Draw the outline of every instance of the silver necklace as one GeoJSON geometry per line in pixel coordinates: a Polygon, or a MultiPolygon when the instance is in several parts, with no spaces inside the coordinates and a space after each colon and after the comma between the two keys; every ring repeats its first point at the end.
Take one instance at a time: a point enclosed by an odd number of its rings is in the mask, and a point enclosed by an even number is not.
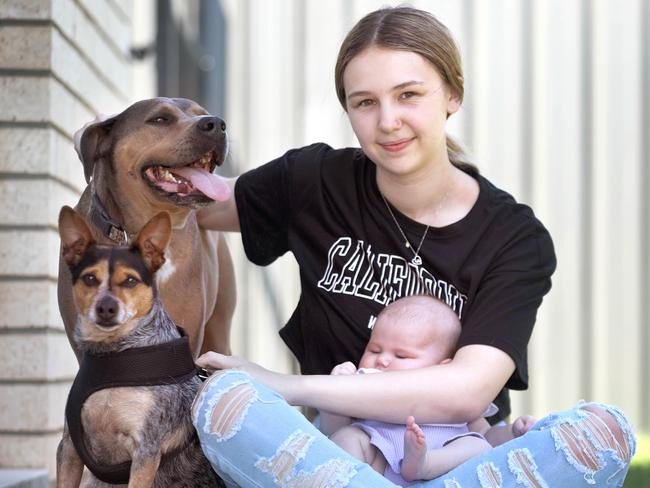
{"type": "Polygon", "coordinates": [[[393,212],[384,195],[380,191],[380,194],[397,228],[402,236],[404,240],[405,247],[411,249],[414,255],[411,262],[414,266],[419,266],[422,264],[422,260],[419,254],[425,238],[427,234],[430,227],[431,226],[427,225],[416,250],[414,250],[400,225],[399,224],[393,212]]]}

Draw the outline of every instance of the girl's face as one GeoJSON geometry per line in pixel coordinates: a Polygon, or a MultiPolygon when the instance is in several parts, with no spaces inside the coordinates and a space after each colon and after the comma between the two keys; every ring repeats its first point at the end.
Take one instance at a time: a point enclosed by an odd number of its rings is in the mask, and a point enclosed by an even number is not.
{"type": "Polygon", "coordinates": [[[347,101],[347,110],[352,127],[365,153],[378,166],[378,172],[384,172],[394,176],[419,176],[438,162],[447,160],[445,128],[447,115],[457,111],[460,104],[458,98],[452,94],[432,64],[420,55],[412,52],[375,47],[370,47],[352,59],[344,71],[343,79],[347,101]]]}

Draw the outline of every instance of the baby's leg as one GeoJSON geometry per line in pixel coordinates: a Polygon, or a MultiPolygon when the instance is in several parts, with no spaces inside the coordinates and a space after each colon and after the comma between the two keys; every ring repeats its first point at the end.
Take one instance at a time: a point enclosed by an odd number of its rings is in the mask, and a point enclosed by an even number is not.
{"type": "Polygon", "coordinates": [[[411,415],[407,420],[404,442],[404,457],[401,464],[401,476],[407,480],[430,480],[441,476],[470,458],[491,448],[490,444],[484,439],[473,436],[464,436],[454,440],[440,449],[427,450],[425,435],[415,421],[411,415]]]}
{"type": "Polygon", "coordinates": [[[386,467],[386,460],[381,452],[375,446],[370,443],[370,437],[362,430],[354,426],[349,425],[340,429],[330,436],[330,439],[340,447],[356,458],[370,465],[376,471],[383,475],[386,467]]]}

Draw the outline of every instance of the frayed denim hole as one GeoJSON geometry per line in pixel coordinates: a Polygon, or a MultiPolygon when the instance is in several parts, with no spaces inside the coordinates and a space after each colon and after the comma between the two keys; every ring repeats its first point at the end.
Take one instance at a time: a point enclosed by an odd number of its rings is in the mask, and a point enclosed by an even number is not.
{"type": "Polygon", "coordinates": [[[447,479],[445,480],[444,481],[444,488],[462,488],[462,487],[459,482],[455,479],[447,479]]]}
{"type": "Polygon", "coordinates": [[[514,475],[518,483],[530,488],[549,488],[546,482],[541,476],[531,453],[526,447],[508,452],[508,465],[510,470],[514,475]]]}
{"type": "Polygon", "coordinates": [[[581,407],[590,406],[597,407],[607,412],[614,417],[623,436],[625,446],[622,446],[626,452],[622,457],[622,459],[626,464],[633,458],[636,452],[636,438],[630,421],[623,411],[616,406],[603,403],[593,402],[586,402],[582,401],[579,406],[581,407]]]}
{"type": "Polygon", "coordinates": [[[340,459],[332,459],[317,467],[311,472],[301,471],[287,480],[286,488],[302,488],[306,487],[315,488],[343,488],[349,484],[351,480],[357,473],[355,465],[351,461],[340,459]]]}
{"type": "Polygon", "coordinates": [[[578,472],[583,473],[585,481],[589,484],[595,484],[594,475],[605,466],[605,461],[603,454],[603,448],[599,449],[597,441],[591,436],[578,427],[579,423],[584,421],[587,414],[585,410],[578,414],[579,419],[563,422],[555,426],[551,431],[555,444],[556,450],[562,450],[568,463],[575,468],[578,472]]]}
{"type": "Polygon", "coordinates": [[[304,458],[310,445],[314,442],[314,437],[300,430],[296,430],[282,443],[271,457],[265,457],[261,458],[256,462],[255,467],[268,474],[273,478],[276,483],[285,486],[292,474],[296,464],[300,460],[304,458]]]}
{"type": "Polygon", "coordinates": [[[500,471],[493,463],[489,462],[485,462],[477,466],[477,475],[482,488],[501,488],[503,481],[500,471]]]}
{"type": "Polygon", "coordinates": [[[202,429],[205,433],[215,438],[217,442],[223,442],[233,437],[240,429],[243,421],[250,407],[258,398],[257,392],[249,380],[240,380],[226,386],[215,391],[211,391],[211,395],[207,401],[207,405],[204,412],[204,421],[202,429]],[[231,398],[226,398],[229,393],[234,393],[231,398]],[[218,404],[223,401],[227,402],[223,405],[218,404]],[[218,413],[219,417],[215,418],[218,413]]]}

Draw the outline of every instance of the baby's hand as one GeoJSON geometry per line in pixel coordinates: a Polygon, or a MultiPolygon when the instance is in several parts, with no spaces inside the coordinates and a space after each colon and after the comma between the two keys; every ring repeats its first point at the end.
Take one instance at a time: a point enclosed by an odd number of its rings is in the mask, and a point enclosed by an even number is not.
{"type": "Polygon", "coordinates": [[[353,363],[348,361],[335,366],[331,371],[331,375],[352,375],[356,373],[357,369],[353,363]]]}
{"type": "Polygon", "coordinates": [[[512,430],[513,437],[516,438],[521,436],[527,432],[538,420],[534,417],[529,415],[525,415],[516,419],[511,426],[512,430]]]}

